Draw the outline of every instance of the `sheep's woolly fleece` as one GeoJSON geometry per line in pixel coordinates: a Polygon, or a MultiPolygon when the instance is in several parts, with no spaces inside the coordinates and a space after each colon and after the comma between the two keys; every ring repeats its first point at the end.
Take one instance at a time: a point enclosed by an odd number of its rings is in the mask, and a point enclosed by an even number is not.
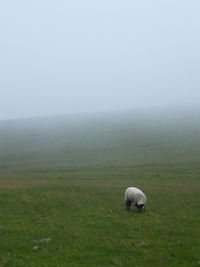
{"type": "Polygon", "coordinates": [[[139,189],[135,187],[130,187],[126,189],[125,194],[125,201],[129,200],[130,201],[134,203],[134,204],[141,205],[145,205],[147,201],[147,199],[144,193],[139,189]]]}

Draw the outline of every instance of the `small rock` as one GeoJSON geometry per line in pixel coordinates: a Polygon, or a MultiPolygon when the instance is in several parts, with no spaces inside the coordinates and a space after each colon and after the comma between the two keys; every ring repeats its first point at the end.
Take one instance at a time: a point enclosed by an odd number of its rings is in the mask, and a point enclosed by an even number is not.
{"type": "Polygon", "coordinates": [[[43,238],[45,239],[37,240],[33,240],[34,243],[49,243],[51,240],[51,238],[43,238]]]}
{"type": "Polygon", "coordinates": [[[33,246],[33,251],[37,251],[38,250],[38,246],[33,246]]]}
{"type": "Polygon", "coordinates": [[[38,242],[43,243],[49,243],[51,240],[51,238],[45,238],[43,239],[42,239],[38,242]]]}
{"type": "Polygon", "coordinates": [[[141,247],[145,246],[146,244],[147,243],[143,241],[141,242],[136,244],[136,246],[141,247]]]}

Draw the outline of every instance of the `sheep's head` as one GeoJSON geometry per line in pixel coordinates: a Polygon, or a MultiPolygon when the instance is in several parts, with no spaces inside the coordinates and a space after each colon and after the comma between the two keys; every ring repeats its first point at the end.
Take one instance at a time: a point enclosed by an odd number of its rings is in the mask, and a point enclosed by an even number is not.
{"type": "Polygon", "coordinates": [[[137,205],[138,212],[146,211],[145,210],[145,205],[143,204],[139,204],[141,205],[137,205]]]}

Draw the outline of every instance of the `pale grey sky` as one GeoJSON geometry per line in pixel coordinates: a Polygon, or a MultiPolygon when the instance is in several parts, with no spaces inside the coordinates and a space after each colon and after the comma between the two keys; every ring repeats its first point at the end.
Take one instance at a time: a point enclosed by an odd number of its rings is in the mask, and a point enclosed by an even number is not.
{"type": "Polygon", "coordinates": [[[200,0],[195,0],[156,0],[128,0],[124,1],[112,0],[91,1],[87,0],[75,0],[71,1],[63,0],[8,0],[0,2],[0,119],[46,115],[50,114],[131,109],[140,107],[200,103],[200,0]]]}

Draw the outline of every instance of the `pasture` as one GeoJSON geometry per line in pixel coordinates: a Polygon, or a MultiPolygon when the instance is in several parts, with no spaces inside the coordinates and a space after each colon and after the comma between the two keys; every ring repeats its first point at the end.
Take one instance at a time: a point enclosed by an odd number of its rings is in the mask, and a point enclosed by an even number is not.
{"type": "Polygon", "coordinates": [[[100,267],[119,266],[125,267],[134,266],[200,266],[200,167],[199,163],[200,153],[200,127],[199,122],[200,112],[188,111],[184,114],[177,112],[176,114],[162,111],[158,116],[156,112],[136,113],[125,113],[64,116],[35,119],[0,121],[0,266],[7,267],[49,267],[57,266],[61,267],[94,266],[100,267]],[[148,200],[145,213],[138,214],[133,206],[130,212],[125,211],[124,192],[127,186],[136,186],[142,189],[147,196],[148,200]]]}

